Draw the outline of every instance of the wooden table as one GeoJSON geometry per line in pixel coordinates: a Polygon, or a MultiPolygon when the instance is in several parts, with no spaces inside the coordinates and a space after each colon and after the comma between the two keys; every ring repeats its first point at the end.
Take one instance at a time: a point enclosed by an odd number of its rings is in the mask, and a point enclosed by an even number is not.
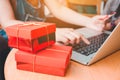
{"type": "Polygon", "coordinates": [[[120,51],[118,51],[115,53],[105,58],[94,64],[90,66],[85,66],[73,61],[71,61],[71,63],[69,67],[65,76],[64,77],[49,75],[40,73],[36,73],[32,72],[24,71],[16,69],[16,65],[15,58],[14,56],[16,51],[17,51],[17,49],[13,49],[9,54],[6,61],[5,66],[5,76],[6,80],[120,80],[120,51]]]}

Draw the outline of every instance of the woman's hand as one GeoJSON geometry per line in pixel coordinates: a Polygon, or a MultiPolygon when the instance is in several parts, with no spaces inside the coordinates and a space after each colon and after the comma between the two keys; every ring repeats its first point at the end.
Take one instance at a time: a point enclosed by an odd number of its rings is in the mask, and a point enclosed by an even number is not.
{"type": "Polygon", "coordinates": [[[115,25],[119,24],[120,22],[120,17],[116,20],[115,21],[115,25]]]}
{"type": "Polygon", "coordinates": [[[105,30],[110,30],[116,26],[116,25],[120,23],[120,18],[116,19],[118,20],[106,22],[105,26],[105,30]]]}
{"type": "Polygon", "coordinates": [[[82,39],[86,44],[90,44],[90,42],[81,34],[75,33],[74,30],[75,29],[67,28],[57,28],[56,31],[56,40],[57,42],[61,42],[66,45],[71,44],[78,44],[82,39]]]}
{"type": "Polygon", "coordinates": [[[86,26],[89,27],[98,31],[103,31],[103,30],[105,26],[105,21],[111,17],[111,15],[99,15],[92,17],[92,18],[91,22],[86,26]]]}

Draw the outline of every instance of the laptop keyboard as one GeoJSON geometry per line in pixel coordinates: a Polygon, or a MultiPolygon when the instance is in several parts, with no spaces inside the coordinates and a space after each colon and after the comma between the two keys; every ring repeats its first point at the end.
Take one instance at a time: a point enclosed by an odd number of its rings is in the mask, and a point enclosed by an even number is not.
{"type": "Polygon", "coordinates": [[[82,40],[80,43],[81,44],[70,45],[73,47],[73,51],[75,51],[79,53],[87,56],[91,54],[96,52],[100,47],[106,39],[108,36],[108,34],[103,33],[101,34],[87,39],[92,43],[89,45],[85,44],[82,40]]]}

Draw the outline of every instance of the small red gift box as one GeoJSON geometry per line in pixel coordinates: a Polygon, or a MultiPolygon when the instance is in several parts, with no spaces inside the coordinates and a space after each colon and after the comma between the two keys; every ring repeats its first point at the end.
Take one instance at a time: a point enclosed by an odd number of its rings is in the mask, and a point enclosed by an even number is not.
{"type": "Polygon", "coordinates": [[[28,52],[20,51],[20,49],[17,53],[16,51],[15,57],[17,64],[17,69],[30,71],[35,72],[43,73],[48,74],[56,75],[60,76],[64,76],[67,68],[69,64],[70,59],[72,51],[72,48],[68,46],[62,46],[54,45],[49,48],[44,49],[46,50],[41,50],[41,51],[35,54],[31,54],[28,52]]]}
{"type": "Polygon", "coordinates": [[[19,24],[7,27],[6,30],[9,40],[9,42],[8,40],[9,46],[17,48],[21,50],[23,50],[35,53],[40,50],[49,46],[50,45],[54,44],[55,42],[55,33],[56,25],[53,23],[37,22],[26,22],[22,24],[19,24]]]}

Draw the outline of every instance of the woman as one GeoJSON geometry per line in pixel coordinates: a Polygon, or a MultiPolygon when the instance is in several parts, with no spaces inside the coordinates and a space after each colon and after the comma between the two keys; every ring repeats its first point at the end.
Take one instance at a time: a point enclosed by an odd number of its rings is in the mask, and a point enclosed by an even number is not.
{"type": "MultiPolygon", "coordinates": [[[[90,18],[82,15],[76,12],[75,12],[68,8],[59,4],[58,0],[34,0],[34,3],[33,0],[11,0],[14,10],[15,14],[15,17],[11,7],[11,5],[9,1],[10,0],[2,0],[4,1],[0,1],[0,2],[2,6],[0,6],[1,11],[0,12],[1,13],[0,18],[0,22],[2,26],[3,27],[4,27],[15,24],[21,23],[21,21],[17,21],[20,20],[25,21],[34,20],[41,21],[45,21],[46,17],[45,19],[44,10],[44,5],[46,5],[52,13],[54,16],[63,21],[66,22],[77,25],[82,26],[84,26],[95,29],[99,31],[101,31],[102,30],[104,26],[103,21],[100,21],[99,19],[100,17],[98,17],[90,18]],[[9,15],[8,13],[9,11],[9,15]],[[17,18],[18,20],[16,20],[17,18]],[[6,5],[3,5],[4,4],[6,5]],[[5,8],[7,9],[4,9],[5,8]],[[16,19],[15,18],[16,16],[16,19]]],[[[56,34],[56,39],[57,41],[61,41],[66,44],[67,43],[75,43],[77,38],[77,42],[79,42],[80,37],[82,37],[81,39],[87,43],[88,41],[79,34],[73,32],[73,29],[57,29],[56,34]],[[62,33],[59,32],[63,31],[62,32],[62,33]],[[67,34],[70,33],[69,35],[67,34]],[[58,36],[59,34],[59,38],[58,36]]],[[[106,17],[104,16],[100,16],[102,17],[100,18],[106,17]]]]}
{"type": "MultiPolygon", "coordinates": [[[[3,28],[7,27],[8,26],[16,24],[23,23],[23,21],[32,21],[30,20],[37,21],[45,21],[44,9],[44,5],[46,5],[52,13],[53,15],[59,19],[69,23],[81,26],[85,26],[90,28],[95,29],[99,31],[103,31],[102,30],[104,26],[103,21],[98,19],[104,18],[106,16],[97,16],[93,18],[90,18],[77,13],[66,7],[59,4],[58,0],[4,0],[0,0],[0,23],[3,28]],[[11,7],[10,1],[11,1],[12,5],[11,7]],[[14,8],[14,13],[13,11],[14,8]],[[13,10],[12,8],[13,6],[13,10]],[[15,12],[15,16],[14,14],[15,12]]],[[[82,40],[86,43],[88,44],[90,43],[83,35],[76,33],[75,33],[73,29],[66,28],[62,28],[62,29],[57,28],[56,33],[56,40],[65,43],[63,44],[67,44],[72,43],[70,44],[79,43],[81,39],[82,40]]],[[[5,58],[1,60],[4,62],[6,57],[3,57],[5,58]]],[[[2,56],[5,53],[1,53],[2,56]]],[[[5,67],[0,68],[3,70],[4,68],[5,67]]]]}

